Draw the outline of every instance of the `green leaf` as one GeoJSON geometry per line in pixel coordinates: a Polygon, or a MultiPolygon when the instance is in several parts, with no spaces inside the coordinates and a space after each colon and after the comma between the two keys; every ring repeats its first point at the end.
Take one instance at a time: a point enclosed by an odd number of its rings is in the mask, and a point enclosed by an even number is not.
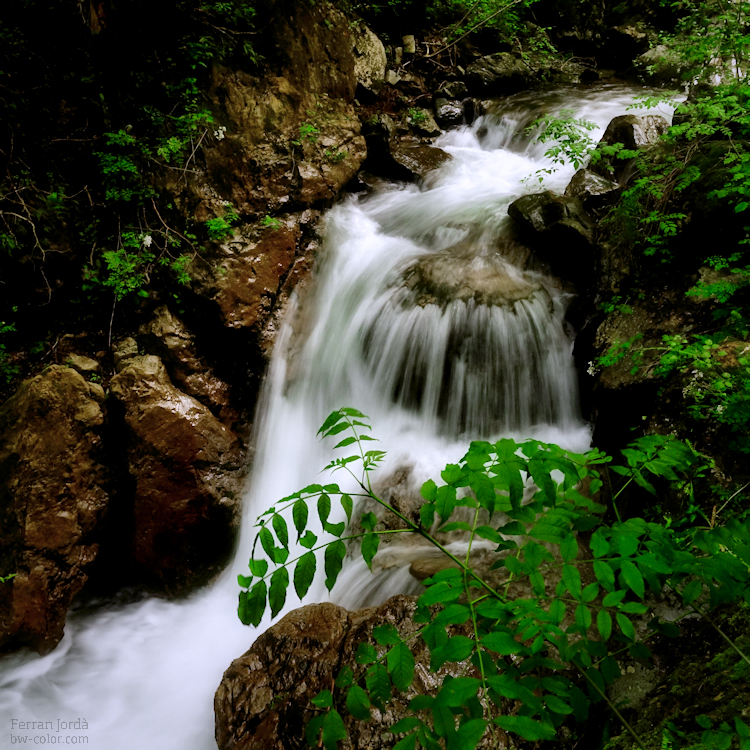
{"type": "Polygon", "coordinates": [[[577,557],[578,553],[578,545],[576,537],[571,533],[563,538],[559,546],[560,554],[565,562],[569,562],[577,557]]]}
{"type": "Polygon", "coordinates": [[[603,678],[608,685],[621,676],[621,672],[617,661],[612,656],[608,656],[600,663],[599,668],[603,678]]]}
{"type": "Polygon", "coordinates": [[[405,643],[401,642],[395,645],[388,651],[387,658],[387,668],[394,686],[401,691],[405,691],[411,686],[414,675],[414,666],[415,662],[414,657],[411,651],[405,643]]]}
{"type": "Polygon", "coordinates": [[[322,524],[326,522],[330,514],[331,508],[331,503],[330,498],[327,494],[323,494],[318,498],[317,505],[318,514],[322,524]]]}
{"type": "Polygon", "coordinates": [[[436,510],[433,502],[426,502],[420,508],[419,513],[421,526],[429,530],[434,522],[434,518],[436,510]]]}
{"type": "Polygon", "coordinates": [[[392,624],[387,623],[383,625],[377,626],[373,629],[373,637],[378,644],[383,646],[396,644],[402,641],[401,640],[398,631],[392,624]]]}
{"type": "Polygon", "coordinates": [[[361,554],[369,569],[372,569],[372,561],[378,549],[380,538],[378,534],[373,533],[369,533],[362,538],[361,545],[361,554]]]}
{"type": "Polygon", "coordinates": [[[299,542],[304,548],[310,549],[316,545],[318,538],[312,531],[308,530],[299,540],[299,542]]]}
{"type": "Polygon", "coordinates": [[[317,563],[315,554],[311,552],[306,552],[298,561],[295,567],[293,583],[295,590],[299,598],[303,599],[307,592],[315,576],[317,563]]]}
{"type": "Polygon", "coordinates": [[[269,602],[271,609],[272,615],[274,618],[283,607],[286,599],[286,593],[289,582],[289,574],[286,567],[281,567],[276,570],[271,577],[269,596],[269,602]]]}
{"type": "Polygon", "coordinates": [[[257,627],[261,620],[265,610],[266,604],[267,585],[265,581],[260,581],[248,592],[240,592],[238,614],[241,621],[246,625],[252,625],[257,627]]]}
{"type": "Polygon", "coordinates": [[[366,686],[372,701],[381,708],[385,706],[390,699],[391,695],[391,683],[385,665],[381,663],[374,663],[368,669],[365,678],[366,686]]]}
{"type": "Polygon", "coordinates": [[[258,560],[250,559],[249,564],[249,568],[253,576],[262,578],[266,575],[268,568],[268,562],[263,559],[258,560]]]}
{"type": "Polygon", "coordinates": [[[478,745],[484,734],[488,723],[482,719],[476,718],[463,723],[458,729],[455,743],[448,743],[452,746],[463,749],[472,750],[478,745]]]}
{"type": "Polygon", "coordinates": [[[353,502],[351,497],[347,494],[343,494],[341,498],[341,502],[342,506],[345,511],[347,518],[347,522],[351,522],[351,520],[353,509],[353,502]]]}
{"type": "Polygon", "coordinates": [[[456,489],[452,486],[443,486],[438,488],[435,503],[436,510],[442,521],[448,520],[456,506],[456,489]]]}
{"type": "Polygon", "coordinates": [[[347,446],[357,442],[357,439],[354,437],[346,437],[333,447],[334,450],[343,447],[347,447],[347,446]]]}
{"type": "Polygon", "coordinates": [[[293,515],[293,522],[297,531],[298,539],[306,528],[308,517],[308,508],[307,504],[304,500],[300,499],[294,503],[292,517],[293,515]]]}
{"type": "Polygon", "coordinates": [[[461,471],[460,466],[455,464],[448,464],[445,469],[441,473],[441,477],[446,484],[451,484],[455,482],[459,479],[461,471]]]}
{"type": "Polygon", "coordinates": [[[250,577],[239,574],[237,578],[238,578],[238,583],[240,587],[247,588],[252,584],[253,578],[251,575],[250,577]]]}
{"type": "Polygon", "coordinates": [[[347,733],[342,718],[334,708],[324,715],[322,726],[322,734],[323,746],[328,750],[336,750],[338,742],[347,739],[347,733]]]}
{"type": "Polygon", "coordinates": [[[589,603],[595,600],[599,593],[599,584],[595,583],[591,583],[583,589],[581,598],[583,603],[589,603]]]}
{"type": "Polygon", "coordinates": [[[592,535],[590,542],[591,550],[595,557],[602,557],[608,554],[610,550],[610,546],[608,542],[599,530],[592,535]]]}
{"type": "Polygon", "coordinates": [[[370,701],[364,689],[357,685],[352,685],[347,692],[346,703],[346,707],[348,712],[357,719],[361,721],[369,721],[371,718],[370,701]]]}
{"type": "Polygon", "coordinates": [[[343,521],[333,524],[327,521],[323,525],[325,531],[334,536],[340,537],[344,532],[347,524],[343,521]]]}
{"type": "Polygon", "coordinates": [[[624,599],[627,594],[627,590],[617,590],[606,595],[603,600],[602,605],[605,607],[612,607],[617,605],[624,599]]]}
{"type": "Polygon", "coordinates": [[[525,647],[520,643],[516,641],[511,633],[500,631],[492,631],[481,638],[480,642],[483,647],[498,654],[505,655],[516,654],[525,650],[525,647]]]}
{"type": "Polygon", "coordinates": [[[430,479],[423,484],[421,490],[421,494],[424,499],[428,502],[434,502],[436,498],[437,492],[437,487],[434,481],[430,479]]]}
{"type": "Polygon", "coordinates": [[[348,665],[344,665],[341,669],[335,681],[335,686],[340,689],[351,686],[353,684],[354,676],[353,670],[348,665]]]}
{"type": "Polygon", "coordinates": [[[311,704],[319,708],[329,708],[333,706],[333,697],[331,691],[326,689],[321,691],[314,697],[311,700],[311,704]]]}
{"type": "Polygon", "coordinates": [[[423,722],[419,719],[415,717],[404,717],[393,725],[388,729],[384,730],[384,733],[390,733],[394,734],[407,732],[422,726],[423,722]]]}
{"type": "Polygon", "coordinates": [[[360,519],[360,523],[366,531],[373,531],[378,523],[377,516],[371,512],[367,512],[362,515],[360,519]]]}
{"type": "Polygon", "coordinates": [[[531,741],[548,740],[553,740],[556,736],[556,730],[551,724],[543,723],[524,716],[499,716],[493,720],[499,726],[507,731],[511,731],[517,734],[524,739],[531,741]]]}
{"type": "Polygon", "coordinates": [[[324,558],[325,573],[327,577],[325,583],[329,591],[333,588],[343,565],[343,560],[346,554],[346,546],[343,541],[337,540],[326,547],[324,558]]]}
{"type": "Polygon", "coordinates": [[[582,592],[581,585],[581,578],[579,570],[575,567],[571,565],[565,564],[562,571],[562,578],[563,582],[573,598],[580,600],[582,592]]]}
{"type": "Polygon", "coordinates": [[[263,526],[260,531],[259,538],[262,546],[268,557],[274,562],[276,562],[276,551],[273,536],[267,527],[263,526]]]}
{"type": "Polygon", "coordinates": [[[597,628],[603,641],[606,642],[610,638],[612,631],[612,619],[610,614],[605,609],[601,609],[597,615],[597,628]]]}
{"type": "Polygon", "coordinates": [[[495,528],[487,525],[481,525],[475,531],[476,535],[493,542],[499,544],[505,541],[495,528]]]}
{"type": "Polygon", "coordinates": [[[439,646],[432,651],[431,658],[431,670],[435,671],[441,667],[445,662],[459,662],[468,658],[474,649],[476,644],[473,640],[465,636],[458,635],[449,638],[443,645],[439,646]]]}
{"type": "Polygon", "coordinates": [[[358,645],[357,651],[355,655],[355,660],[358,664],[363,665],[370,664],[377,660],[378,655],[376,650],[372,644],[364,642],[360,642],[358,645]]]}
{"type": "Polygon", "coordinates": [[[274,515],[272,521],[273,528],[280,543],[283,547],[288,548],[288,528],[285,519],[279,515],[274,515]]]}
{"type": "Polygon", "coordinates": [[[551,712],[564,715],[566,715],[573,713],[573,708],[565,701],[555,695],[546,695],[543,700],[551,712]]]}
{"type": "Polygon", "coordinates": [[[417,737],[418,737],[417,733],[413,733],[405,736],[398,742],[394,746],[393,750],[415,750],[416,746],[417,737]]]}
{"type": "Polygon", "coordinates": [[[682,598],[685,605],[691,604],[693,602],[701,595],[703,588],[703,584],[701,580],[697,579],[693,579],[686,585],[682,591],[682,598]]]}
{"type": "Polygon", "coordinates": [[[623,560],[621,567],[621,571],[623,578],[628,586],[638,597],[642,599],[645,593],[645,584],[642,576],[635,564],[628,560],[623,560]]]}
{"type": "Polygon", "coordinates": [[[630,640],[635,640],[635,630],[633,624],[627,616],[618,612],[616,615],[617,622],[624,636],[630,640]]]}
{"type": "Polygon", "coordinates": [[[335,424],[344,418],[344,414],[338,410],[331,413],[326,419],[323,424],[318,431],[317,434],[325,433],[329,429],[335,424]]]}
{"type": "Polygon", "coordinates": [[[600,582],[603,587],[609,591],[613,590],[615,586],[615,575],[610,565],[606,562],[599,560],[595,560],[593,563],[593,569],[596,579],[600,582]]]}
{"type": "Polygon", "coordinates": [[[584,604],[580,604],[576,607],[575,616],[575,623],[578,628],[580,628],[583,635],[591,627],[592,621],[592,616],[589,608],[584,604]]]}

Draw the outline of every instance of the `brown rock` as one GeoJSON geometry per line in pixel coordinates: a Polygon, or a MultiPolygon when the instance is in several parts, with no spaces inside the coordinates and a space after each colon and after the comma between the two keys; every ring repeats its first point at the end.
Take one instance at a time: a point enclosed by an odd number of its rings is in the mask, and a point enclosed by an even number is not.
{"type": "Polygon", "coordinates": [[[10,583],[0,584],[0,643],[5,647],[27,645],[41,652],[51,650],[62,637],[67,609],[74,595],[80,591],[87,579],[86,569],[97,555],[98,547],[94,540],[97,524],[107,506],[107,473],[101,462],[101,428],[105,419],[101,404],[91,395],[90,386],[79,373],[68,367],[52,366],[36,377],[24,382],[14,396],[0,408],[0,533],[3,542],[0,554],[0,575],[17,574],[10,583]]]}
{"type": "MultiPolygon", "coordinates": [[[[339,705],[345,702],[345,692],[334,688],[333,682],[343,664],[351,666],[355,673],[355,681],[363,676],[365,668],[356,664],[355,655],[360,642],[376,645],[371,633],[376,626],[388,623],[394,625],[403,639],[412,636],[420,627],[412,621],[416,603],[414,597],[396,596],[379,607],[350,612],[331,603],[309,605],[290,613],[260,637],[246,654],[233,662],[225,674],[215,696],[216,738],[220,750],[301,750],[307,747],[303,728],[316,714],[310,710],[310,701],[321,689],[332,689],[339,705]]],[[[410,644],[416,659],[414,684],[406,693],[398,693],[384,711],[373,709],[371,722],[361,722],[342,712],[349,738],[338,745],[343,750],[385,750],[393,747],[393,736],[384,732],[406,714],[406,705],[418,693],[435,694],[445,674],[458,674],[466,671],[467,665],[448,665],[435,674],[428,672],[429,656],[423,641],[414,638],[410,644]]]]}
{"type": "Polygon", "coordinates": [[[204,583],[219,571],[230,553],[238,516],[238,497],[242,476],[242,463],[237,438],[213,416],[206,406],[175,388],[170,381],[163,365],[156,356],[133,357],[110,383],[111,394],[123,405],[127,436],[128,468],[135,481],[133,559],[149,582],[170,592],[180,592],[204,583]]]}
{"type": "Polygon", "coordinates": [[[171,380],[179,386],[183,392],[196,398],[207,406],[217,408],[228,406],[230,402],[228,384],[218,378],[199,354],[194,338],[182,321],[171,313],[166,305],[155,310],[153,319],[139,329],[139,337],[150,352],[160,357],[168,369],[171,380]]]}
{"type": "Polygon", "coordinates": [[[391,155],[397,166],[393,177],[408,181],[415,181],[423,179],[428,173],[440,167],[452,159],[451,155],[439,148],[429,145],[406,143],[401,142],[391,147],[391,155]]]}

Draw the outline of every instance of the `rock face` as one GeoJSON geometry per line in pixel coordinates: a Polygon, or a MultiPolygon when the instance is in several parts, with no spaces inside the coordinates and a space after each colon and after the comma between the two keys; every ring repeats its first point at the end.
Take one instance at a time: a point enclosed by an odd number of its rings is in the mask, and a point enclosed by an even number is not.
{"type": "MultiPolygon", "coordinates": [[[[626,150],[644,150],[656,144],[669,127],[668,123],[663,117],[654,115],[645,116],[623,115],[611,120],[599,143],[610,145],[621,143],[626,150]]],[[[603,159],[589,167],[592,172],[623,185],[630,175],[631,160],[612,159],[603,159]]]]}
{"type": "MultiPolygon", "coordinates": [[[[233,662],[225,674],[215,696],[216,740],[220,750],[302,750],[307,747],[303,728],[315,715],[310,709],[310,699],[323,689],[333,689],[335,698],[341,706],[345,699],[345,692],[334,688],[332,683],[342,666],[349,665],[355,670],[355,682],[364,674],[365,668],[356,664],[355,655],[360,642],[375,644],[372,633],[374,627],[387,623],[395,626],[403,639],[411,635],[420,627],[412,621],[416,602],[412,597],[395,596],[380,607],[351,612],[330,603],[309,605],[290,613],[260,637],[246,654],[233,662]]],[[[383,732],[405,715],[406,706],[417,691],[434,695],[443,677],[452,668],[448,665],[435,675],[428,672],[429,655],[420,639],[413,645],[416,661],[414,685],[410,690],[397,696],[384,711],[374,710],[371,722],[361,722],[342,711],[349,737],[338,746],[344,750],[385,750],[393,747],[393,736],[383,732]]],[[[452,667],[457,676],[463,665],[452,667]]]]}
{"type": "Polygon", "coordinates": [[[392,158],[397,166],[393,175],[396,179],[402,179],[408,181],[415,181],[424,178],[429,172],[440,167],[452,158],[448,153],[437,147],[420,144],[398,143],[392,147],[391,152],[392,158]]]}
{"type": "Polygon", "coordinates": [[[466,68],[466,82],[470,92],[474,96],[496,96],[515,93],[526,87],[530,78],[530,70],[523,62],[507,52],[502,52],[480,58],[466,68]]]}
{"type": "Polygon", "coordinates": [[[73,596],[81,590],[87,578],[86,570],[97,556],[96,527],[107,506],[107,475],[102,454],[101,430],[105,417],[101,403],[101,387],[87,383],[79,373],[67,367],[53,366],[36,377],[23,383],[17,392],[0,410],[0,564],[0,575],[17,574],[10,582],[0,585],[0,645],[4,647],[27,645],[41,652],[50,651],[62,637],[66,612],[73,596]]]}
{"type": "Polygon", "coordinates": [[[548,190],[540,194],[528,195],[513,202],[509,207],[509,214],[519,227],[522,239],[526,241],[540,259],[549,264],[554,274],[572,281],[579,281],[593,270],[593,238],[594,224],[578,198],[557,195],[548,190]]]}
{"type": "Polygon", "coordinates": [[[149,355],[132,357],[110,383],[111,393],[122,405],[127,433],[128,468],[135,484],[133,516],[134,529],[133,560],[147,582],[170,593],[177,593],[206,582],[221,569],[231,550],[238,509],[238,493],[242,476],[242,462],[236,437],[214,417],[207,407],[174,387],[158,357],[149,355]]]}
{"type": "Polygon", "coordinates": [[[385,49],[379,38],[364,24],[359,24],[352,29],[353,39],[353,49],[355,57],[354,70],[358,85],[368,91],[372,91],[383,83],[385,76],[387,61],[385,49]]]}

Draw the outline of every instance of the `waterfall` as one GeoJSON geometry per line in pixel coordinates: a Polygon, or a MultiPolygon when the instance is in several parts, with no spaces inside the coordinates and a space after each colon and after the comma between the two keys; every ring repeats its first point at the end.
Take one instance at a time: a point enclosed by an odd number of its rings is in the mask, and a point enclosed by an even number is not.
{"type": "MultiPolygon", "coordinates": [[[[4,733],[43,734],[18,728],[18,722],[86,720],[86,745],[93,750],[211,750],[213,742],[213,694],[228,664],[248,649],[260,631],[241,626],[236,615],[237,573],[245,573],[256,516],[275,501],[318,479],[320,469],[330,460],[330,446],[316,441],[316,431],[330,410],[349,405],[367,413],[388,457],[380,481],[402,468],[406,483],[416,487],[462,456],[469,440],[503,435],[556,442],[576,452],[588,448],[591,433],[579,414],[570,332],[563,321],[569,298],[554,278],[523,268],[524,250],[513,240],[507,205],[522,194],[539,191],[538,171],[552,166],[543,154],[550,144],[533,144],[524,130],[541,112],[567,108],[598,125],[591,137],[597,140],[612,117],[625,113],[636,91],[623,87],[607,86],[521,96],[500,101],[474,124],[442,135],[437,144],[454,157],[421,186],[395,186],[364,198],[350,197],[330,211],[326,219],[326,240],[314,294],[291,313],[278,338],[256,422],[258,444],[236,560],[215,585],[179,603],[153,599],[127,604],[113,602],[70,613],[62,644],[44,657],[19,652],[0,662],[0,723],[4,733]]],[[[382,602],[392,594],[419,590],[404,558],[395,553],[375,576],[359,560],[348,560],[332,599],[351,608],[382,602]]],[[[562,193],[574,170],[568,165],[545,178],[545,188],[562,193]]],[[[329,597],[318,578],[307,596],[309,602],[329,597]]],[[[285,611],[299,605],[291,590],[285,611]]]]}

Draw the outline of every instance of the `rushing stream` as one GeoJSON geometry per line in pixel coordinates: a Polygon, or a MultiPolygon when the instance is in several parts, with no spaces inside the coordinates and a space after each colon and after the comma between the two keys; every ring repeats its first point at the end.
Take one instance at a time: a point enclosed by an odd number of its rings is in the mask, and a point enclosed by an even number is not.
{"type": "MultiPolygon", "coordinates": [[[[83,736],[93,750],[210,750],[214,744],[213,694],[225,668],[251,645],[258,632],[241,625],[236,617],[237,573],[245,573],[256,515],[278,499],[314,481],[330,457],[330,446],[317,441],[316,432],[328,412],[341,406],[354,406],[372,417],[373,432],[389,455],[381,477],[403,468],[414,488],[462,456],[469,440],[504,435],[556,442],[579,452],[589,447],[590,433],[579,412],[570,333],[563,322],[568,299],[556,281],[537,271],[522,270],[523,251],[512,239],[506,207],[521,194],[539,191],[537,171],[552,166],[543,154],[550,144],[532,144],[523,129],[542,112],[567,108],[598,126],[591,134],[596,141],[612,118],[625,113],[635,91],[621,87],[607,86],[507,98],[472,125],[442,135],[437,144],[454,157],[422,186],[394,186],[363,198],[349,198],[329,212],[326,223],[326,244],[314,294],[280,331],[257,419],[257,451],[244,511],[244,526],[235,562],[214,586],[178,603],[156,599],[71,613],[62,643],[46,657],[16,653],[0,663],[0,745],[9,744],[8,735],[50,735],[45,742],[66,744],[65,735],[83,736]],[[52,721],[53,730],[18,730],[18,722],[52,721]],[[56,730],[58,723],[85,720],[85,729],[56,730]]],[[[408,567],[415,552],[390,550],[385,568],[372,576],[361,561],[349,560],[331,599],[351,608],[381,602],[393,594],[420,590],[408,567]]],[[[575,170],[569,165],[546,177],[544,187],[562,193],[575,170]]],[[[320,601],[329,597],[319,574],[306,601],[320,601]]],[[[299,605],[291,589],[285,612],[299,605]]]]}

